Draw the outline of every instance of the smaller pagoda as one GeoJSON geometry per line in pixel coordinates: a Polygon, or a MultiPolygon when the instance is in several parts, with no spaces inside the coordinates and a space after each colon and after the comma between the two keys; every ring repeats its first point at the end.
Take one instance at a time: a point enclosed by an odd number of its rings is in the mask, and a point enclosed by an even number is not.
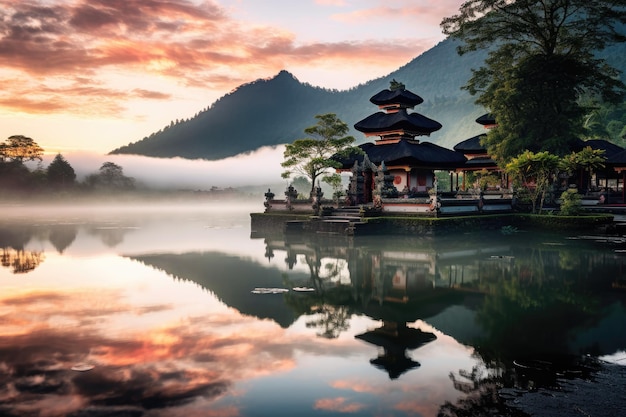
{"type": "MultiPolygon", "coordinates": [[[[452,149],[463,154],[467,159],[466,163],[461,167],[457,169],[457,184],[458,182],[458,175],[462,173],[463,182],[460,190],[465,191],[468,186],[465,181],[467,173],[485,170],[492,172],[499,172],[501,171],[497,164],[488,153],[486,147],[482,144],[487,135],[486,133],[481,133],[458,143],[452,149]]],[[[483,125],[485,129],[490,129],[496,126],[496,120],[491,114],[487,113],[479,117],[475,120],[478,124],[483,125]]],[[[502,185],[507,186],[508,179],[502,178],[502,185]]]]}

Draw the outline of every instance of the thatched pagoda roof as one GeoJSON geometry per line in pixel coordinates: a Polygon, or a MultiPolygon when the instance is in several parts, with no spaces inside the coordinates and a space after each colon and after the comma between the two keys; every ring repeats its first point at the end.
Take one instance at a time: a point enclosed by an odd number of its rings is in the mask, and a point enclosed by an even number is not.
{"type": "MultiPolygon", "coordinates": [[[[371,143],[366,143],[359,146],[367,155],[370,161],[377,165],[383,162],[388,166],[395,165],[408,165],[418,167],[448,169],[454,169],[463,166],[467,159],[462,153],[450,150],[429,142],[422,142],[402,140],[396,143],[377,144],[371,143]]],[[[355,161],[362,163],[365,155],[355,155],[347,158],[335,158],[341,163],[343,169],[348,169],[352,167],[355,161]]]]}
{"type": "Polygon", "coordinates": [[[485,147],[480,143],[482,138],[486,137],[486,134],[483,133],[472,137],[463,141],[459,143],[453,147],[454,150],[466,154],[483,154],[487,152],[485,147]]]}
{"type": "Polygon", "coordinates": [[[397,104],[412,108],[417,105],[421,104],[424,100],[419,96],[405,89],[399,89],[393,90],[385,89],[370,98],[371,103],[381,106],[385,106],[397,104]]]}
{"type": "Polygon", "coordinates": [[[494,116],[492,114],[488,113],[483,115],[476,119],[476,122],[484,126],[489,126],[494,125],[496,124],[496,120],[494,116]]]}
{"type": "Polygon", "coordinates": [[[373,114],[358,122],[354,125],[355,129],[364,133],[376,134],[378,133],[383,134],[386,132],[402,130],[415,135],[429,135],[433,132],[441,129],[442,125],[439,123],[418,113],[408,113],[405,108],[393,113],[378,112],[373,114]]]}
{"type": "Polygon", "coordinates": [[[600,139],[592,139],[594,140],[579,141],[573,146],[573,151],[577,152],[588,146],[595,150],[605,150],[604,156],[608,158],[625,150],[620,146],[608,141],[600,139]]]}

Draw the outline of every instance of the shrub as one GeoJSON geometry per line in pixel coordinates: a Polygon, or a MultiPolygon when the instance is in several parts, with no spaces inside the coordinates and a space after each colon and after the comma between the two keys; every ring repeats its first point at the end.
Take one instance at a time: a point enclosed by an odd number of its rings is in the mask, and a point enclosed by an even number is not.
{"type": "Polygon", "coordinates": [[[561,194],[561,198],[560,215],[567,216],[571,216],[580,214],[581,210],[581,195],[574,189],[568,189],[561,194]]]}

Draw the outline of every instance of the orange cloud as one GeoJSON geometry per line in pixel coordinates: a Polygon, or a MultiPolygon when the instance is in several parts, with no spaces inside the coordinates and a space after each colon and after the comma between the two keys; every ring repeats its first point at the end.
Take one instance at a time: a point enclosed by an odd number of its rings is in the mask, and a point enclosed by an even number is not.
{"type": "MultiPolygon", "coordinates": [[[[12,0],[0,0],[0,67],[12,74],[3,80],[4,91],[0,93],[0,106],[10,111],[32,113],[68,113],[80,115],[114,117],[122,114],[128,109],[126,102],[133,99],[162,100],[170,99],[176,86],[228,91],[245,82],[275,74],[280,70],[291,67],[321,68],[349,63],[353,66],[361,64],[387,71],[402,64],[427,49],[432,42],[412,39],[390,42],[384,39],[363,41],[298,44],[295,34],[277,27],[238,22],[214,1],[198,3],[189,0],[173,0],[165,2],[156,0],[78,0],[74,2],[16,2],[12,0]],[[119,72],[143,81],[149,77],[164,77],[168,82],[159,84],[161,92],[138,84],[129,90],[113,87],[108,76],[119,72]],[[76,84],[77,77],[81,78],[80,89],[76,84]]],[[[395,13],[396,9],[384,8],[357,11],[350,15],[343,15],[345,19],[383,13],[395,13]]],[[[422,13],[428,11],[406,5],[400,13],[422,13]]],[[[322,4],[342,5],[342,1],[326,1],[322,4]]]]}
{"type": "MultiPolygon", "coordinates": [[[[10,320],[14,314],[2,315],[0,327],[0,406],[6,405],[19,414],[38,414],[43,409],[51,415],[67,415],[90,406],[117,407],[139,410],[167,408],[168,416],[208,415],[229,417],[238,415],[238,409],[231,407],[213,409],[214,401],[232,390],[236,382],[287,371],[295,367],[294,351],[311,349],[310,336],[285,336],[279,326],[270,322],[257,322],[253,331],[242,333],[240,329],[256,320],[233,311],[215,315],[191,317],[184,323],[164,323],[160,320],[153,320],[139,330],[117,329],[112,323],[122,317],[144,316],[169,311],[173,306],[157,304],[138,307],[126,303],[119,291],[100,289],[95,294],[92,289],[22,291],[0,295],[0,310],[18,311],[21,320],[10,320]],[[91,364],[94,368],[82,373],[71,368],[82,363],[91,364]]],[[[343,410],[357,409],[354,404],[344,404],[343,410]]]]}

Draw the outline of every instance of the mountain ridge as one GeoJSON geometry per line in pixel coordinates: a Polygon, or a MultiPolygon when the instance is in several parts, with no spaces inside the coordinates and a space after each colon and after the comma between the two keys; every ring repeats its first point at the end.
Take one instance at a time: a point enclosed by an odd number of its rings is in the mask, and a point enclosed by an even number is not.
{"type": "MultiPolygon", "coordinates": [[[[472,75],[472,70],[483,66],[488,50],[475,51],[459,56],[456,51],[457,41],[446,39],[389,74],[341,91],[322,88],[303,83],[285,69],[272,77],[260,79],[242,85],[221,97],[208,107],[188,120],[174,122],[150,136],[113,150],[108,154],[133,154],[163,158],[180,157],[190,159],[217,160],[254,151],[262,147],[282,145],[303,137],[305,128],[315,124],[315,114],[334,113],[350,127],[350,133],[361,143],[369,141],[353,128],[355,123],[378,110],[368,99],[388,86],[392,79],[402,82],[410,90],[425,100],[413,110],[443,124],[443,128],[430,136],[418,138],[450,148],[461,141],[484,131],[474,120],[486,111],[474,103],[475,98],[462,88],[472,75]]],[[[620,44],[602,51],[601,56],[611,65],[623,71],[626,67],[626,45],[620,44]]]]}

